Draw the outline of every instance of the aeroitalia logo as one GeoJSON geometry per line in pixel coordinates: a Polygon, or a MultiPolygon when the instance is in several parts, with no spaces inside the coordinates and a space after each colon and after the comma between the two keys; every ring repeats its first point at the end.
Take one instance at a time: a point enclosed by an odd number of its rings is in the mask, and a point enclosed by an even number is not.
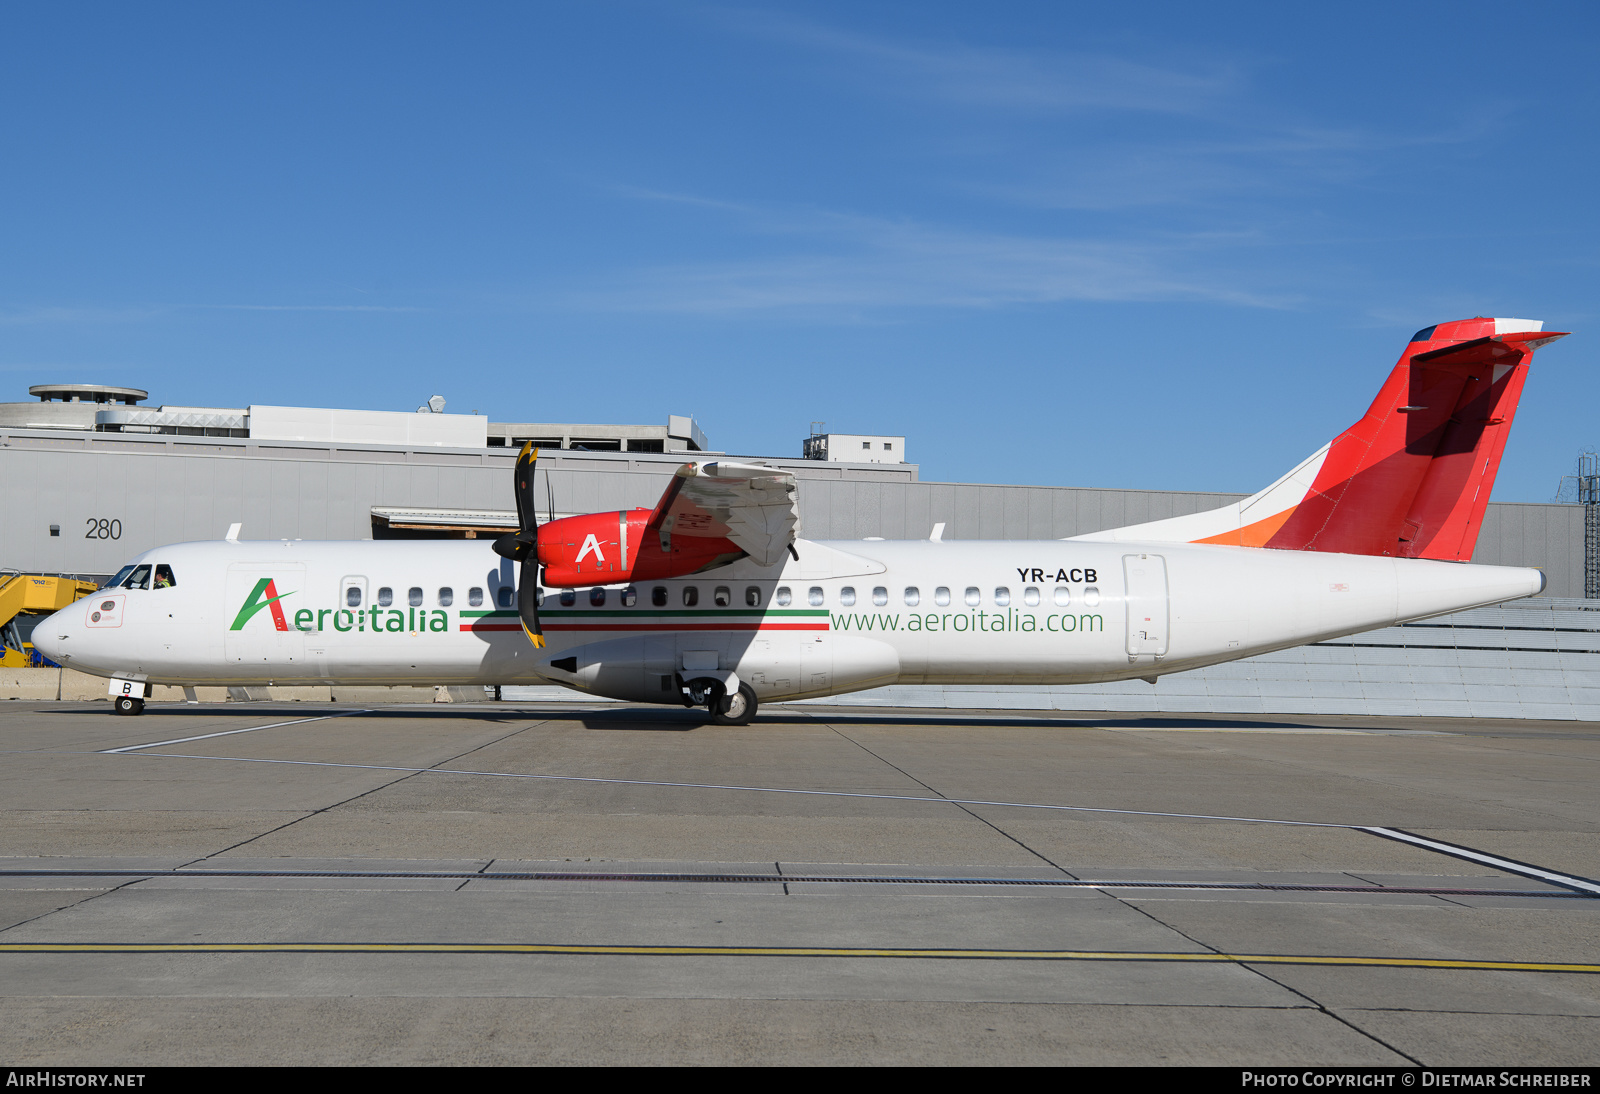
{"type": "Polygon", "coordinates": [[[230,630],[235,631],[241,630],[249,620],[264,608],[269,607],[276,631],[289,631],[289,626],[279,602],[282,598],[294,593],[277,593],[273,578],[262,578],[258,582],[242,606],[231,626],[230,630]]]}

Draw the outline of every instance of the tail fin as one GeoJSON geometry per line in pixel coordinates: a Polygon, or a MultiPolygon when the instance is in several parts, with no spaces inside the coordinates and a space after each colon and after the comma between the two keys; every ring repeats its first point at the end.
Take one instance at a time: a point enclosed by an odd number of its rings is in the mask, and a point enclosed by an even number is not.
{"type": "Polygon", "coordinates": [[[1081,537],[1085,539],[1207,543],[1295,550],[1466,561],[1471,557],[1534,350],[1565,335],[1542,332],[1542,323],[1526,320],[1477,318],[1427,327],[1416,334],[1363,418],[1281,479],[1247,500],[1219,509],[1081,537]]]}

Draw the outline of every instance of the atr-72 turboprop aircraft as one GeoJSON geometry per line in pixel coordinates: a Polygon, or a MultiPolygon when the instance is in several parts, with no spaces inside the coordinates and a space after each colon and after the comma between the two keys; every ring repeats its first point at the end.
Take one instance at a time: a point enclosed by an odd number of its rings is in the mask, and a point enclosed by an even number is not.
{"type": "Polygon", "coordinates": [[[44,654],[75,669],[110,677],[117,713],[139,713],[151,684],[506,684],[547,682],[626,701],[704,706],[718,724],[746,724],[761,702],[830,695],[895,683],[1066,684],[1157,676],[1410,620],[1540,593],[1545,577],[1535,569],[1468,565],[1534,350],[1563,335],[1526,320],[1473,318],[1419,330],[1363,418],[1265,490],[1221,509],[1063,540],[987,542],[817,542],[800,539],[793,475],[772,468],[719,461],[683,464],[654,509],[596,513],[537,524],[534,508],[534,454],[525,447],[514,468],[520,530],[492,544],[480,541],[226,541],[176,544],[143,553],[96,593],[39,623],[33,641],[44,654]]]}

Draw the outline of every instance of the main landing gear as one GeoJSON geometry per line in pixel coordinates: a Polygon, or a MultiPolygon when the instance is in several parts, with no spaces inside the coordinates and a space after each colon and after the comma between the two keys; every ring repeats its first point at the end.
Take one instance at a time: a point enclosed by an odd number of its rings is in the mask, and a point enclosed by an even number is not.
{"type": "Polygon", "coordinates": [[[752,688],[747,684],[741,682],[737,690],[731,695],[724,695],[719,703],[720,711],[712,714],[712,724],[730,726],[742,726],[750,723],[758,709],[758,700],[752,688]]]}
{"type": "Polygon", "coordinates": [[[703,706],[709,711],[711,724],[726,726],[741,726],[749,724],[758,710],[758,700],[752,688],[747,684],[740,682],[736,691],[728,694],[722,682],[707,677],[687,681],[683,686],[686,693],[684,701],[686,706],[703,706]]]}

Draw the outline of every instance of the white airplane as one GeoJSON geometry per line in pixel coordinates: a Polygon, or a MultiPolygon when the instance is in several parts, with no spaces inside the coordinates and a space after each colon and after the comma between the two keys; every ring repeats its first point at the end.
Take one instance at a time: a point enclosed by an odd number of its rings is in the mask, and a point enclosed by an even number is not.
{"type": "Polygon", "coordinates": [[[703,706],[716,724],[747,724],[760,703],[838,694],[890,684],[1070,684],[1157,676],[1541,592],[1546,580],[1538,569],[1468,565],[1534,349],[1562,336],[1533,321],[1477,318],[1419,330],[1363,419],[1270,486],[1246,500],[1212,511],[1061,540],[981,542],[902,541],[816,542],[800,539],[793,475],[767,467],[718,461],[680,466],[655,509],[586,514],[537,525],[533,488],[535,454],[525,447],[514,470],[521,530],[496,541],[299,542],[227,540],[170,545],[142,553],[98,591],[38,624],[34,645],[57,663],[110,678],[116,713],[139,714],[152,684],[554,684],[630,702],[703,706]]]}

